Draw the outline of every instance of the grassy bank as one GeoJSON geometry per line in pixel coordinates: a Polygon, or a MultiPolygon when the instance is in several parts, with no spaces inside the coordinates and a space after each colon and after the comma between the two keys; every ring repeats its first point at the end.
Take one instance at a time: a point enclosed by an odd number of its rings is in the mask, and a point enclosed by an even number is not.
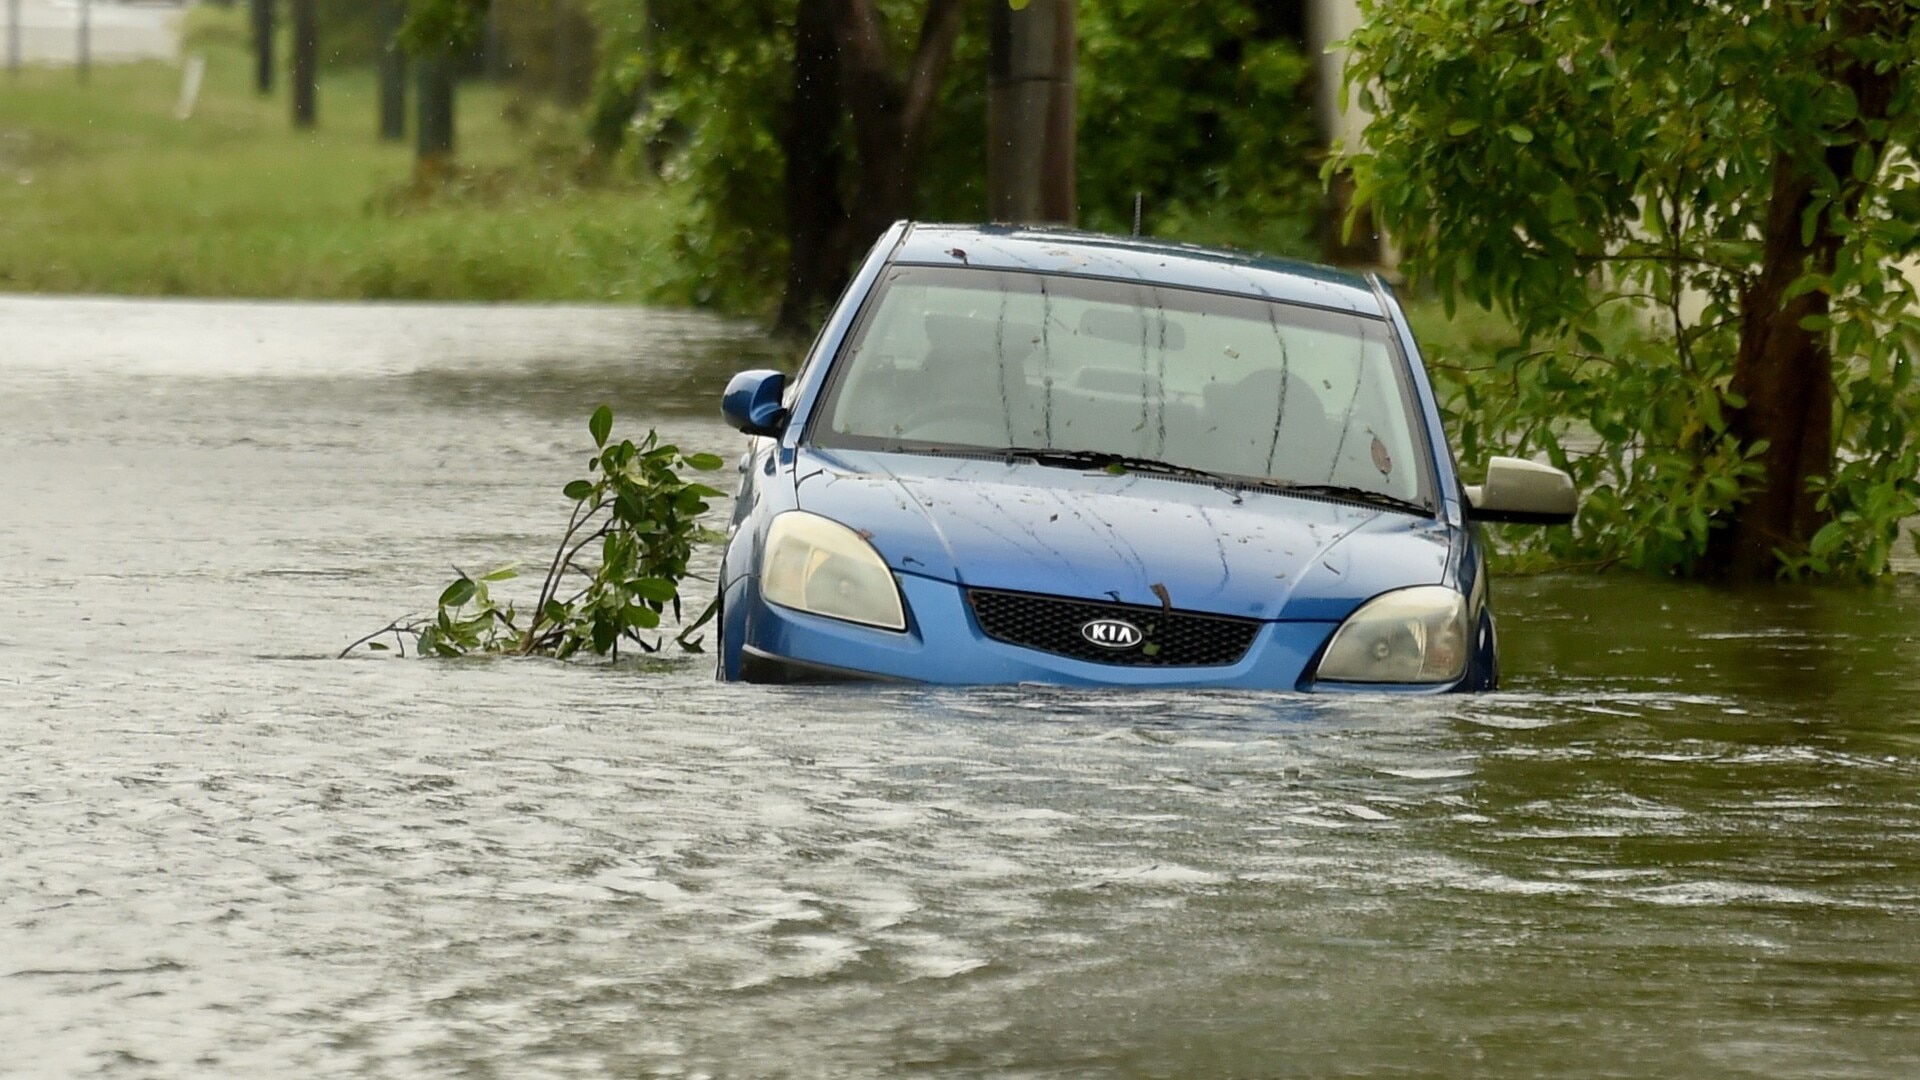
{"type": "Polygon", "coordinates": [[[460,173],[445,187],[426,192],[411,186],[412,148],[375,139],[376,99],[371,71],[348,71],[325,76],[319,89],[319,127],[306,133],[292,130],[284,88],[270,100],[255,96],[237,22],[244,10],[199,8],[187,48],[208,58],[206,81],[192,117],[174,119],[183,76],[178,66],[155,62],[95,68],[89,85],[81,86],[70,69],[32,68],[0,88],[0,291],[263,297],[674,301],[670,239],[680,206],[657,186],[628,182],[577,183],[574,174],[576,122],[566,117],[508,119],[523,113],[496,87],[465,85],[458,104],[460,173]]]}

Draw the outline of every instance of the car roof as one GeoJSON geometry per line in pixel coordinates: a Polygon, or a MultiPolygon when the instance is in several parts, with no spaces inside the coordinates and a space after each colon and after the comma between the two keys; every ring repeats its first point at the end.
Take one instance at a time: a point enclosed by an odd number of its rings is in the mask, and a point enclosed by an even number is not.
{"type": "Polygon", "coordinates": [[[1385,314],[1373,283],[1367,277],[1313,263],[1141,238],[1131,238],[1059,228],[1003,225],[959,225],[914,223],[902,237],[892,259],[894,263],[947,266],[960,265],[1146,282],[1260,297],[1380,317],[1385,314]]]}

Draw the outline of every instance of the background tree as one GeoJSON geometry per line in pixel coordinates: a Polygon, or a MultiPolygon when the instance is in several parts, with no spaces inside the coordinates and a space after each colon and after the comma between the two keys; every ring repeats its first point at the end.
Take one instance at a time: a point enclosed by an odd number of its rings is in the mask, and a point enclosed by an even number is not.
{"type": "Polygon", "coordinates": [[[406,85],[407,69],[405,54],[397,39],[405,20],[405,6],[402,0],[378,0],[379,31],[375,56],[378,84],[378,132],[383,140],[399,142],[405,138],[406,85]]]}
{"type": "MultiPolygon", "coordinates": [[[[615,138],[635,133],[635,149],[690,196],[696,213],[680,238],[685,300],[767,312],[766,297],[786,295],[779,322],[803,332],[842,286],[851,265],[887,222],[901,215],[976,221],[986,216],[987,6],[937,6],[922,0],[864,0],[886,62],[849,58],[845,51],[848,0],[657,0],[642,7],[627,0],[601,0],[595,15],[607,40],[594,128],[603,154],[616,154],[615,138]],[[912,113],[913,144],[897,157],[862,156],[859,129],[870,145],[890,145],[874,134],[912,113]],[[888,171],[888,199],[869,198],[862,170],[888,171]],[[851,89],[851,62],[860,63],[878,94],[851,89]],[[943,71],[931,67],[948,26],[957,17],[943,71]],[[931,94],[906,110],[917,85],[931,94]]],[[[1178,6],[1149,0],[1080,0],[1077,14],[1080,220],[1096,229],[1130,230],[1134,192],[1145,192],[1148,233],[1306,255],[1317,196],[1315,139],[1306,82],[1309,66],[1287,27],[1292,6],[1267,0],[1201,0],[1178,6]]]]}
{"type": "Polygon", "coordinates": [[[292,121],[295,127],[313,127],[316,121],[319,36],[316,0],[290,0],[292,41],[290,71],[292,87],[292,121]]]}
{"type": "Polygon", "coordinates": [[[1135,192],[1142,195],[1144,233],[1194,242],[1241,246],[1281,254],[1318,255],[1312,241],[1320,203],[1317,173],[1323,145],[1313,122],[1310,60],[1302,46],[1304,3],[1294,0],[1197,0],[1177,5],[1151,0],[1081,0],[1079,15],[1079,184],[1083,224],[1098,230],[1129,232],[1135,192]]]}
{"type": "Polygon", "coordinates": [[[482,39],[488,7],[487,0],[416,0],[409,7],[408,18],[397,39],[415,60],[417,101],[416,176],[430,179],[443,173],[450,164],[455,144],[455,93],[458,64],[482,39]]]}
{"type": "Polygon", "coordinates": [[[1364,3],[1367,25],[1353,37],[1349,77],[1376,117],[1352,157],[1359,193],[1402,247],[1408,272],[1456,298],[1503,309],[1525,338],[1488,367],[1440,371],[1470,461],[1492,447],[1542,454],[1573,471],[1589,495],[1574,535],[1559,541],[1558,556],[1741,579],[1768,578],[1778,571],[1881,573],[1901,520],[1917,507],[1913,363],[1920,336],[1912,284],[1894,265],[1920,251],[1916,7],[1905,0],[1747,0],[1706,6],[1686,0],[1449,0],[1442,4],[1364,3]]]}
{"type": "Polygon", "coordinates": [[[255,88],[260,95],[268,95],[273,91],[274,82],[275,21],[273,0],[250,0],[249,9],[252,44],[255,60],[255,88]]]}

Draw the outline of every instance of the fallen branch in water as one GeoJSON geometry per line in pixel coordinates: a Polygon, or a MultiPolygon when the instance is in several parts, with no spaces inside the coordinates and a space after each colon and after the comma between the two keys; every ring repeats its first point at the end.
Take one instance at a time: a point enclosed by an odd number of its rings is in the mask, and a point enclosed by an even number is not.
{"type": "MultiPolygon", "coordinates": [[[[603,404],[588,421],[595,447],[586,478],[570,481],[562,490],[575,503],[530,613],[496,601],[489,587],[519,576],[511,565],[475,577],[455,567],[456,578],[440,593],[434,614],[401,617],[344,648],[341,658],[364,646],[371,651],[387,651],[386,636],[403,656],[410,636],[418,656],[454,657],[475,654],[544,655],[565,659],[581,651],[617,658],[621,642],[629,642],[646,652],[656,652],[667,640],[647,633],[657,630],[669,607],[675,619],[682,618],[681,583],[692,578],[686,567],[694,545],[704,534],[697,520],[720,491],[682,478],[681,470],[712,471],[724,464],[717,454],[683,454],[650,430],[642,441],[608,444],[614,414],[603,404]],[[564,585],[574,576],[586,580],[562,600],[564,585]],[[598,563],[586,561],[597,549],[598,563]]],[[[671,640],[685,650],[701,652],[701,639],[693,636],[718,613],[718,596],[671,640]]]]}

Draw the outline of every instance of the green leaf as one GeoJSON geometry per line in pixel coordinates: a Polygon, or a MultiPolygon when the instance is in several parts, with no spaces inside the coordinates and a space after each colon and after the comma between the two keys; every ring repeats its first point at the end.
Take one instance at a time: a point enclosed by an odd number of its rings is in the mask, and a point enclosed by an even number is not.
{"type": "Polygon", "coordinates": [[[595,443],[596,447],[604,447],[610,434],[613,418],[613,414],[610,406],[603,404],[596,409],[589,420],[589,429],[595,443]]]}
{"type": "Polygon", "coordinates": [[[677,587],[673,581],[660,578],[646,578],[630,582],[629,587],[633,592],[645,599],[659,603],[665,603],[675,598],[678,593],[677,587]]]}
{"type": "Polygon", "coordinates": [[[486,582],[498,582],[518,578],[517,567],[511,564],[494,570],[482,576],[480,580],[486,582]]]}
{"type": "Polygon", "coordinates": [[[576,502],[584,500],[593,494],[595,486],[592,482],[582,479],[577,479],[568,483],[563,490],[565,497],[576,502]]]}
{"type": "Polygon", "coordinates": [[[474,596],[476,585],[471,579],[462,576],[447,587],[439,597],[438,606],[442,608],[457,608],[467,603],[474,596]]]}
{"type": "Polygon", "coordinates": [[[614,621],[604,619],[595,621],[590,633],[593,650],[602,656],[610,651],[618,639],[620,628],[614,621]]]}
{"type": "Polygon", "coordinates": [[[1459,119],[1447,124],[1446,133],[1450,136],[1463,136],[1479,129],[1480,121],[1468,119],[1459,119]]]}
{"type": "Polygon", "coordinates": [[[685,464],[689,467],[702,471],[709,471],[721,468],[724,464],[724,459],[718,455],[709,453],[695,453],[684,458],[685,464]]]}
{"type": "Polygon", "coordinates": [[[1510,124],[1504,129],[1509,138],[1520,144],[1530,144],[1534,139],[1534,133],[1528,128],[1519,124],[1510,124]]]}

